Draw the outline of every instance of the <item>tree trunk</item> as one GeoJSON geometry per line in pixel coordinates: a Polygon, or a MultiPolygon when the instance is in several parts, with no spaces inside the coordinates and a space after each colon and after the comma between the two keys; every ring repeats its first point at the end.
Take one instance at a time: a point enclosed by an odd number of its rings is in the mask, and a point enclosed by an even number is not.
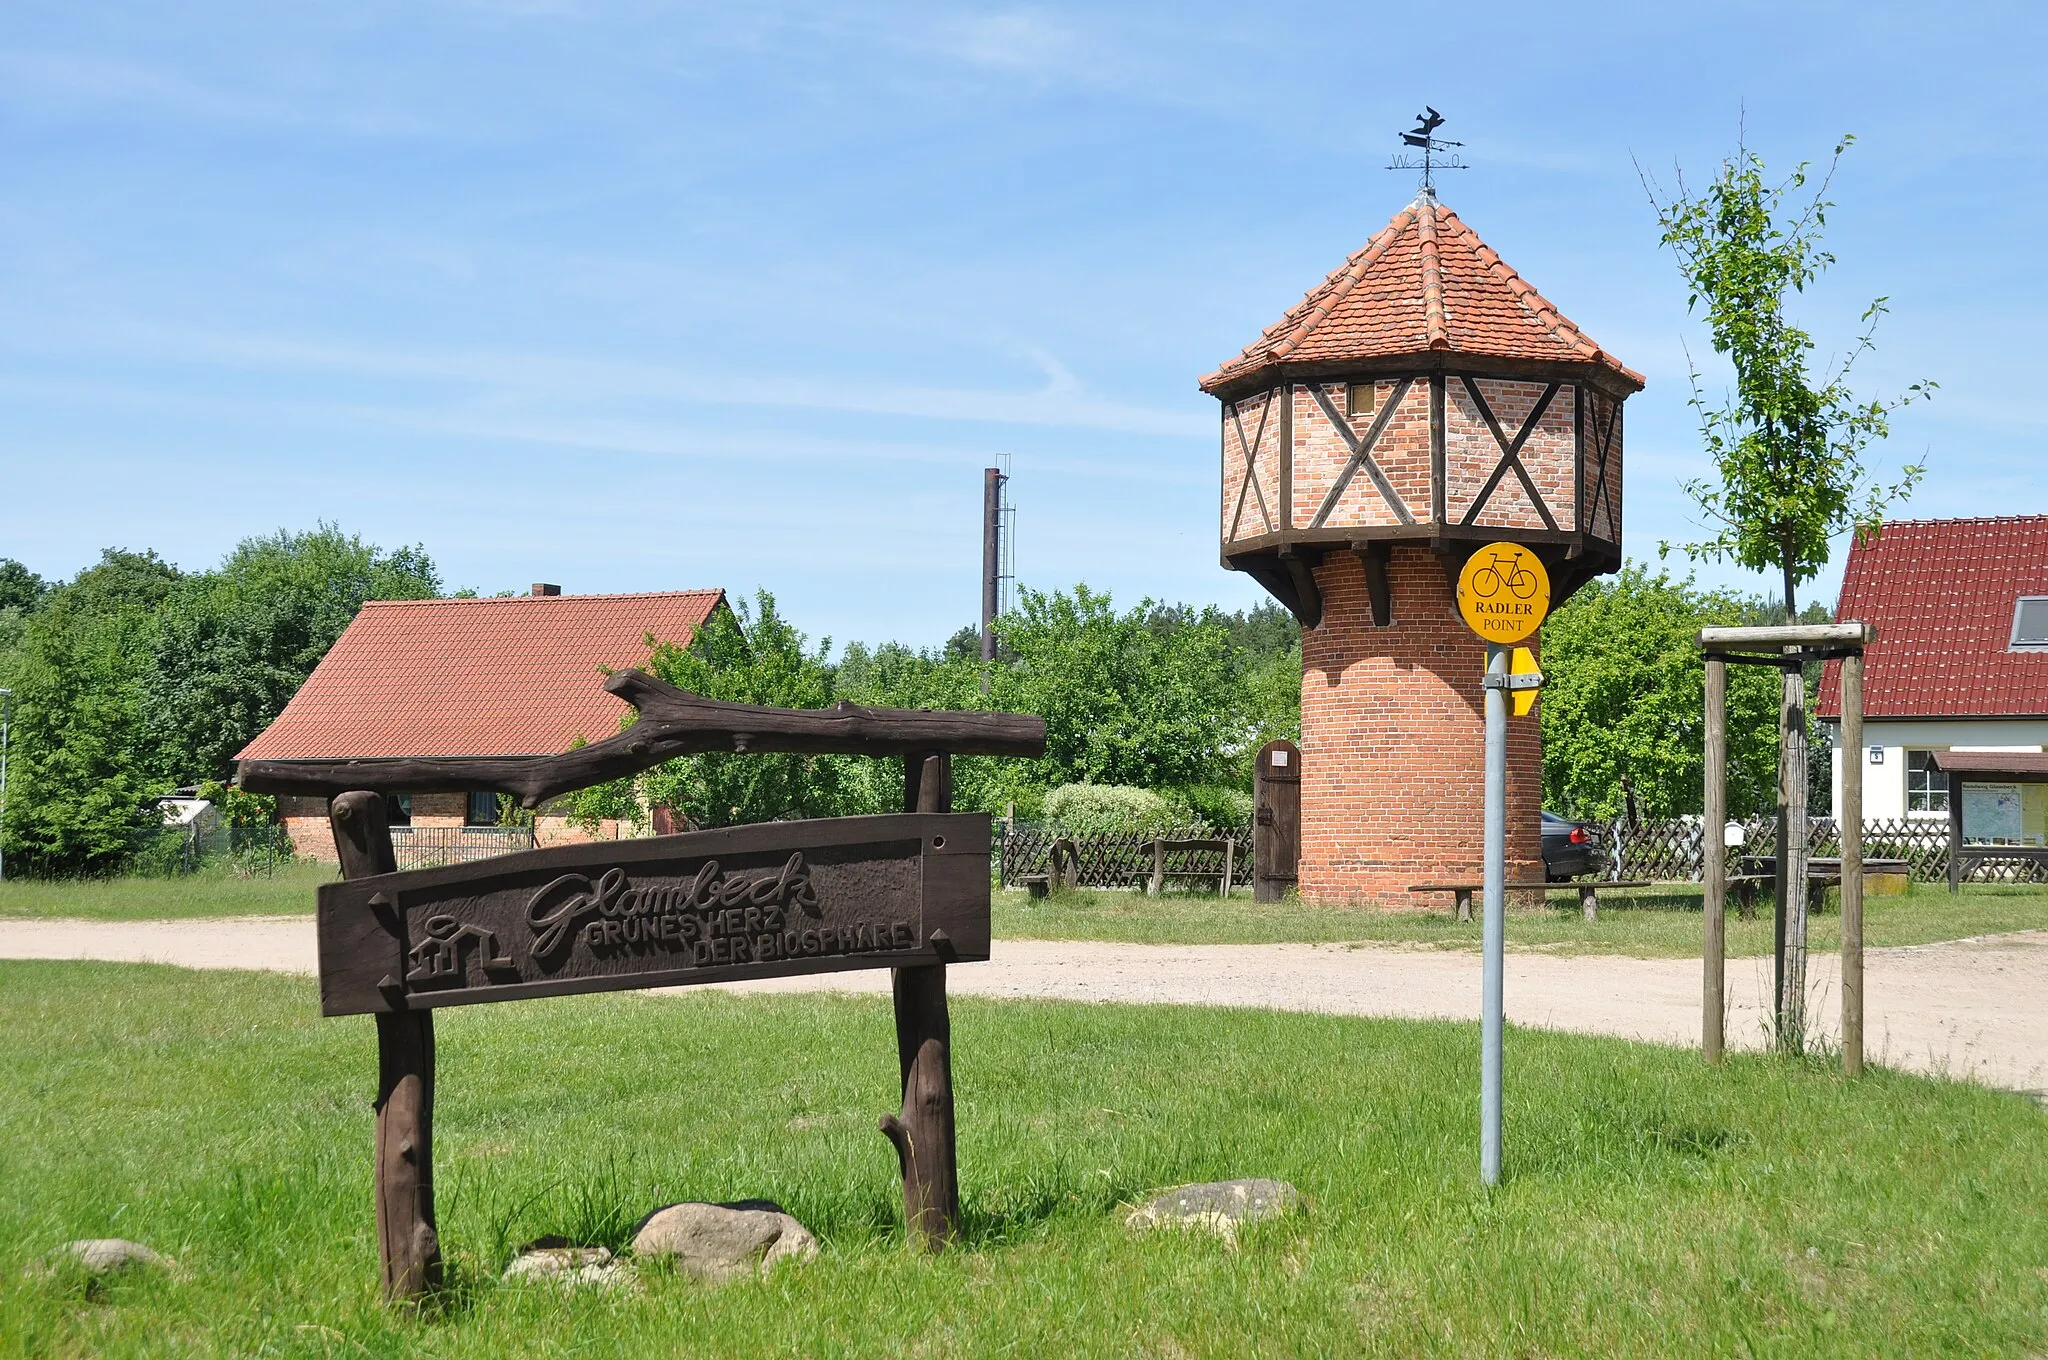
{"type": "MultiPolygon", "coordinates": [[[[1803,1053],[1805,1036],[1808,852],[1808,761],[1803,664],[1789,661],[1783,668],[1780,732],[1780,783],[1778,805],[1778,881],[1776,999],[1775,1030],[1780,1051],[1789,1054],[1803,1053]]],[[[1787,626],[1797,624],[1794,545],[1788,535],[1780,544],[1787,626]]]]}
{"type": "Polygon", "coordinates": [[[1807,931],[1808,825],[1807,753],[1803,665],[1788,662],[1783,671],[1781,774],[1781,836],[1779,852],[1783,890],[1779,916],[1783,924],[1782,962],[1777,1003],[1777,1034],[1780,1050],[1789,1054],[1803,1053],[1807,931]]]}

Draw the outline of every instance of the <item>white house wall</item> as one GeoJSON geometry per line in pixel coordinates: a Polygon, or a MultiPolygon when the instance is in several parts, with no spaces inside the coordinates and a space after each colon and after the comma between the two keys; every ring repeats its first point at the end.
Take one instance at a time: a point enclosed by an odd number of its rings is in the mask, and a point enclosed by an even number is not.
{"type": "MultiPolygon", "coordinates": [[[[1906,759],[1908,750],[1957,750],[2019,752],[2040,752],[2048,748],[2048,718],[1948,721],[1865,721],[1861,757],[1864,762],[1864,806],[1866,819],[1901,819],[1909,816],[1945,822],[1947,813],[1908,813],[1906,806],[1906,759]],[[1882,762],[1871,764],[1872,748],[1882,748],[1882,762]]],[[[2022,785],[2023,817],[2029,834],[2048,837],[2048,785],[2022,785]]],[[[1839,747],[1839,723],[1829,723],[1836,739],[1833,757],[1834,816],[1839,820],[1841,812],[1841,762],[1845,754],[1839,747]]]]}

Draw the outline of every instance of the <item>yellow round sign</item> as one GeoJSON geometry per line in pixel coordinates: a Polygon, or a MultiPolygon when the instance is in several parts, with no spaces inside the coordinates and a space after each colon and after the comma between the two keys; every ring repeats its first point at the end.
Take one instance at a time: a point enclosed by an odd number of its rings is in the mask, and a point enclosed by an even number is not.
{"type": "Polygon", "coordinates": [[[1545,566],[1533,552],[1518,543],[1504,542],[1483,546],[1468,559],[1460,574],[1456,593],[1460,614],[1471,629],[1489,643],[1512,644],[1533,635],[1548,613],[1551,588],[1545,566]]]}

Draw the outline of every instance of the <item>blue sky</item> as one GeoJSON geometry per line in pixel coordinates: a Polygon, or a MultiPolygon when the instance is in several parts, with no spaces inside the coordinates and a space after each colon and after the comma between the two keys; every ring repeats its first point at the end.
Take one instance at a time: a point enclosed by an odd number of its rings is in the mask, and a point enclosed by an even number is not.
{"type": "Polygon", "coordinates": [[[1746,117],[1749,139],[1775,165],[1824,154],[1845,129],[1860,135],[1837,181],[1831,245],[1842,259],[1801,312],[1834,345],[1876,293],[1893,306],[1862,384],[1879,394],[1934,377],[1937,401],[1900,418],[1881,465],[1924,458],[1933,469],[1909,514],[2048,512],[2037,364],[2046,284],[2041,10],[2023,5],[915,6],[612,4],[503,0],[316,6],[9,1],[0,31],[0,553],[64,576],[116,544],[204,567],[246,534],[329,519],[382,544],[425,543],[452,585],[504,590],[547,579],[574,591],[766,586],[813,636],[935,643],[976,612],[980,467],[1012,457],[1022,580],[1243,607],[1258,590],[1216,566],[1216,411],[1194,380],[1255,336],[1413,195],[1414,177],[1380,168],[1425,100],[1446,113],[1473,169],[1442,178],[1441,196],[1584,329],[1651,379],[1629,408],[1628,551],[1697,533],[1677,484],[1703,470],[1687,408],[1685,341],[1704,349],[1631,162],[1707,175],[1746,117]]]}

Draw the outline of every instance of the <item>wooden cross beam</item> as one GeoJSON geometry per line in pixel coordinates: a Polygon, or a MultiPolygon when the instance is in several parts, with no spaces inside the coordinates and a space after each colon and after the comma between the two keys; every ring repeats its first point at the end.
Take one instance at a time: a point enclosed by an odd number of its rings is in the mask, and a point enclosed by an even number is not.
{"type": "Polygon", "coordinates": [[[1558,525],[1521,460],[1520,453],[1560,389],[1559,382],[1550,383],[1533,406],[1517,434],[1510,440],[1472,377],[1460,375],[1460,380],[1502,452],[1502,457],[1461,520],[1461,525],[1472,525],[1506,472],[1513,470],[1547,528],[1556,530],[1558,525]]]}
{"type": "Polygon", "coordinates": [[[1256,497],[1265,532],[1270,534],[1276,527],[1257,479],[1256,461],[1272,411],[1279,399],[1274,393],[1268,393],[1261,409],[1256,435],[1247,443],[1242,423],[1239,403],[1229,403],[1226,409],[1234,427],[1240,447],[1245,452],[1245,475],[1234,509],[1229,537],[1235,539],[1242,519],[1247,491],[1256,497]]]}
{"type": "Polygon", "coordinates": [[[1307,385],[1316,402],[1351,452],[1351,458],[1331,487],[1309,527],[1318,529],[1324,525],[1358,469],[1363,467],[1386,503],[1402,524],[1414,524],[1413,516],[1383,471],[1371,456],[1371,451],[1405,398],[1413,380],[1403,377],[1363,437],[1352,432],[1349,421],[1338,412],[1320,381],[1307,385]]]}
{"type": "Polygon", "coordinates": [[[845,703],[826,710],[797,710],[718,701],[687,692],[640,671],[627,668],[608,677],[603,687],[640,711],[637,723],[612,737],[556,755],[527,757],[414,757],[331,760],[247,760],[238,763],[238,784],[248,792],[333,798],[356,789],[387,795],[464,788],[512,795],[530,810],[559,795],[640,772],[677,757],[705,752],[847,754],[890,756],[938,752],[1038,758],[1046,752],[1044,719],[1030,715],[871,708],[845,703]]]}

